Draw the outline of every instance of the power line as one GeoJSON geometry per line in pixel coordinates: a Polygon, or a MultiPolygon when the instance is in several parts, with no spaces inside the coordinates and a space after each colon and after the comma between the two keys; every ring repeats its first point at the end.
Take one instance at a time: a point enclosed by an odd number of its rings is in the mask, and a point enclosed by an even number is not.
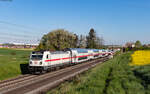
{"type": "Polygon", "coordinates": [[[42,31],[44,31],[36,28],[35,28],[23,25],[12,23],[5,21],[0,21],[1,24],[6,24],[18,27],[26,29],[38,30],[42,31]]]}
{"type": "Polygon", "coordinates": [[[22,33],[24,34],[11,32],[6,32],[4,29],[3,32],[0,32],[1,36],[6,35],[10,36],[23,37],[29,38],[32,37],[37,37],[37,38],[41,37],[41,34],[39,35],[34,34],[30,33],[22,33]]]}
{"type": "Polygon", "coordinates": [[[37,43],[37,40],[40,40],[42,36],[41,37],[41,33],[40,36],[36,35],[36,32],[35,34],[33,33],[29,33],[31,32],[22,34],[18,33],[12,33],[14,32],[10,33],[12,32],[8,32],[5,30],[2,31],[4,32],[0,32],[0,40],[2,40],[9,43],[10,41],[10,40],[15,42],[16,41],[22,42],[23,43],[28,41],[29,44],[29,42],[32,43],[30,42],[35,43],[33,42],[37,43]],[[32,40],[34,41],[31,41],[32,40]]]}
{"type": "MultiPolygon", "coordinates": [[[[25,33],[30,32],[30,33],[33,32],[34,34],[37,34],[41,32],[40,36],[41,34],[45,34],[49,32],[48,30],[40,29],[33,27],[23,25],[12,23],[5,21],[1,21],[0,19],[0,24],[7,24],[7,27],[11,26],[16,26],[14,27],[21,28],[19,30],[23,32],[25,33]],[[25,29],[26,30],[20,30],[21,29],[25,29]],[[10,26],[8,26],[8,25],[9,25],[10,26]],[[31,30],[32,30],[32,31],[31,32],[31,30]],[[35,33],[35,32],[36,32],[37,33],[35,33]]],[[[16,29],[16,31],[17,31],[17,30],[16,29]]]]}
{"type": "MultiPolygon", "coordinates": [[[[39,41],[41,38],[43,34],[38,34],[39,32],[35,32],[35,31],[40,31],[37,28],[33,28],[31,27],[18,24],[16,24],[4,21],[0,21],[0,24],[8,24],[6,25],[8,26],[4,25],[5,26],[4,30],[5,29],[2,33],[1,31],[0,34],[1,32],[0,37],[1,42],[2,40],[6,42],[19,42],[26,43],[24,42],[29,43],[39,43],[39,41]],[[21,34],[15,33],[17,34],[11,33],[8,32],[11,31],[23,31],[18,33],[20,33],[23,33],[21,34]],[[25,30],[16,30],[16,26],[18,29],[27,29],[25,30]],[[15,25],[15,30],[14,29],[14,28],[10,28],[10,26],[13,26],[14,27],[15,25]],[[31,30],[32,28],[32,31],[29,32],[29,30],[31,30]],[[6,31],[7,28],[7,33],[6,31]]],[[[47,32],[43,32],[45,30],[40,30],[41,33],[42,32],[42,33],[46,33],[47,32]]]]}

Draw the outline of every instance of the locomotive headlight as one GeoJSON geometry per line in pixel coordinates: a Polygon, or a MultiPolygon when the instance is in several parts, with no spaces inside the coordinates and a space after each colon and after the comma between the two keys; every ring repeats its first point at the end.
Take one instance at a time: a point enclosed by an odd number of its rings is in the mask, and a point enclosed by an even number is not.
{"type": "Polygon", "coordinates": [[[32,64],[32,61],[30,61],[30,64],[32,64]]]}
{"type": "Polygon", "coordinates": [[[40,65],[42,65],[42,62],[40,62],[40,65]]]}

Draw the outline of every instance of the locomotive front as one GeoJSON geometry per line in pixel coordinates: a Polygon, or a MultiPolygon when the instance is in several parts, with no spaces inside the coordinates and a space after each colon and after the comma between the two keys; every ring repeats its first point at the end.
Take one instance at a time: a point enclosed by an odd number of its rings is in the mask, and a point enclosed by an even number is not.
{"type": "Polygon", "coordinates": [[[45,52],[32,52],[30,56],[29,65],[29,70],[31,73],[36,72],[42,72],[43,68],[43,53],[45,52]]]}

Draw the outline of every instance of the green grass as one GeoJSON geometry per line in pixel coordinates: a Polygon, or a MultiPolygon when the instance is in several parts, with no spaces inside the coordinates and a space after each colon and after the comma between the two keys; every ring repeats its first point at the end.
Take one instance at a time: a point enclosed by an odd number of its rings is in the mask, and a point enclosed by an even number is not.
{"type": "MultiPolygon", "coordinates": [[[[75,77],[72,81],[63,83],[58,87],[57,88],[50,91],[46,94],[149,94],[148,89],[150,89],[150,85],[147,85],[147,88],[145,87],[143,82],[147,83],[141,78],[136,75],[135,76],[135,71],[139,70],[141,68],[134,66],[129,66],[129,62],[131,62],[131,56],[132,52],[127,52],[129,53],[122,54],[115,57],[115,58],[104,63],[99,65],[96,67],[86,72],[75,77]]],[[[149,69],[146,70],[146,69],[140,71],[150,71],[150,66],[149,69]]]]}
{"type": "Polygon", "coordinates": [[[137,78],[141,80],[141,84],[144,86],[145,90],[146,93],[144,94],[150,94],[150,65],[146,65],[144,66],[137,66],[133,67],[134,74],[137,78]]]}
{"type": "Polygon", "coordinates": [[[11,49],[7,49],[1,48],[0,51],[0,80],[4,80],[10,78],[15,77],[21,74],[20,64],[27,64],[28,62],[29,57],[31,50],[23,50],[11,49]]]}

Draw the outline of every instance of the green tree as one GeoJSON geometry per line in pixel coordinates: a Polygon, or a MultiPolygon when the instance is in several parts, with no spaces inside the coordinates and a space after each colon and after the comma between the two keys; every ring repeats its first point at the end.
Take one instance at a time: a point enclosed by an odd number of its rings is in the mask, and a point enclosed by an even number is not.
{"type": "Polygon", "coordinates": [[[86,37],[87,43],[87,48],[94,48],[99,49],[97,48],[103,47],[103,42],[104,42],[103,38],[101,38],[97,36],[96,37],[96,33],[94,29],[92,29],[94,28],[90,29],[89,35],[86,37]]]}
{"type": "Polygon", "coordinates": [[[50,32],[42,37],[42,38],[39,45],[36,49],[37,50],[61,50],[65,48],[73,48],[77,47],[78,36],[75,34],[69,32],[63,29],[57,29],[59,30],[55,30],[51,32],[50,32]]]}
{"type": "Polygon", "coordinates": [[[90,29],[89,35],[85,38],[87,38],[87,48],[95,48],[96,46],[96,33],[94,29],[92,29],[94,28],[90,29]]]}
{"type": "Polygon", "coordinates": [[[135,43],[135,47],[139,48],[143,46],[142,45],[140,41],[138,39],[135,43]]]}

